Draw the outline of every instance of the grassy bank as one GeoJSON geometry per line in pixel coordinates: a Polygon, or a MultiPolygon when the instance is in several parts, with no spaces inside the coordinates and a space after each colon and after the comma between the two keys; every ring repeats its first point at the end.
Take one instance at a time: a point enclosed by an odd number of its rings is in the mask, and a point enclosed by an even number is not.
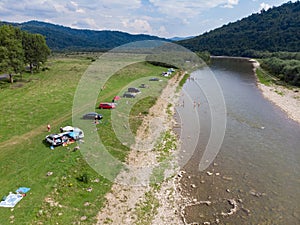
{"type": "MultiPolygon", "coordinates": [[[[20,186],[31,187],[30,191],[13,210],[6,208],[0,208],[0,224],[63,224],[71,224],[79,222],[83,224],[92,224],[95,220],[95,216],[102,206],[104,201],[104,195],[110,190],[112,183],[95,172],[85,161],[79,151],[73,151],[74,146],[64,147],[59,147],[52,151],[43,142],[44,137],[48,134],[46,130],[46,124],[51,123],[53,132],[58,132],[60,126],[71,124],[73,96],[75,92],[78,81],[91,62],[91,57],[84,55],[52,57],[47,66],[50,69],[36,74],[24,74],[22,82],[18,82],[12,85],[5,85],[0,90],[1,107],[0,148],[0,176],[1,186],[0,193],[1,197],[7,195],[10,191],[14,192],[20,186]],[[49,171],[53,175],[46,176],[49,171]]],[[[159,75],[163,69],[146,63],[140,63],[126,67],[110,78],[105,88],[99,96],[99,101],[110,101],[116,95],[122,93],[122,89],[135,80],[145,77],[159,75]]],[[[103,114],[104,118],[101,124],[97,125],[99,134],[104,143],[115,157],[124,161],[128,153],[128,147],[123,145],[114,134],[111,122],[111,110],[95,110],[103,114]]],[[[130,114],[130,124],[134,133],[139,125],[160,92],[158,91],[155,96],[145,98],[141,95],[140,99],[133,107],[130,114]]],[[[162,82],[157,82],[161,88],[167,83],[164,77],[162,82]]]]}
{"type": "Polygon", "coordinates": [[[278,91],[277,88],[285,88],[289,90],[296,90],[299,88],[297,87],[292,85],[284,82],[273,76],[267,71],[260,67],[259,66],[256,70],[256,76],[258,80],[258,82],[266,86],[272,86],[277,87],[274,91],[279,95],[283,95],[285,94],[281,91],[278,91]]]}
{"type": "Polygon", "coordinates": [[[267,86],[268,86],[272,83],[274,79],[269,75],[268,76],[267,72],[260,68],[257,68],[256,70],[256,74],[259,81],[261,83],[267,86]]]}

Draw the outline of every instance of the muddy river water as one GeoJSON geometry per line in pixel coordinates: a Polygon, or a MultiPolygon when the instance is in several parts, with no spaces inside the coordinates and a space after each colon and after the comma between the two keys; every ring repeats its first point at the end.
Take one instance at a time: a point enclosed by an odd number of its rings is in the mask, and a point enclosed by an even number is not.
{"type": "Polygon", "coordinates": [[[275,224],[289,225],[300,224],[300,125],[290,119],[276,106],[264,98],[256,86],[252,64],[247,60],[237,59],[215,58],[210,66],[194,72],[184,85],[176,115],[182,144],[181,153],[183,155],[181,184],[183,196],[191,201],[182,209],[185,216],[186,223],[207,224],[275,224]],[[222,144],[217,155],[206,170],[200,171],[199,164],[210,138],[212,138],[213,114],[212,106],[214,102],[208,101],[207,94],[198,84],[206,82],[205,76],[212,73],[216,77],[224,97],[226,109],[225,115],[226,127],[222,144]]]}

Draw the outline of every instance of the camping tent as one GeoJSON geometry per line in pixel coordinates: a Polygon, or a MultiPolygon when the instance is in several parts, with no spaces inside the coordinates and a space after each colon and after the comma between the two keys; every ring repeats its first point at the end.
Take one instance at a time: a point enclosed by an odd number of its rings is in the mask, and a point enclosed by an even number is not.
{"type": "Polygon", "coordinates": [[[116,96],[112,99],[115,100],[120,100],[120,96],[116,96]]]}

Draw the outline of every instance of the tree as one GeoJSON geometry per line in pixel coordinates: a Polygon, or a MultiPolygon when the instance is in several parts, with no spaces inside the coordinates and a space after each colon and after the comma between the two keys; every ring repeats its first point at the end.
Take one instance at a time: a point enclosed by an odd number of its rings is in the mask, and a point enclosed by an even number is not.
{"type": "Polygon", "coordinates": [[[13,83],[13,75],[19,73],[21,73],[24,67],[24,53],[20,36],[21,36],[21,31],[18,29],[11,26],[5,25],[0,27],[0,71],[4,71],[9,74],[10,82],[13,83]]]}
{"type": "Polygon", "coordinates": [[[50,50],[47,45],[45,39],[42,35],[38,34],[30,34],[25,32],[24,31],[22,40],[23,46],[25,53],[25,62],[29,64],[31,73],[33,72],[33,70],[34,66],[37,70],[39,70],[40,63],[41,64],[45,63],[50,53],[50,50]]]}

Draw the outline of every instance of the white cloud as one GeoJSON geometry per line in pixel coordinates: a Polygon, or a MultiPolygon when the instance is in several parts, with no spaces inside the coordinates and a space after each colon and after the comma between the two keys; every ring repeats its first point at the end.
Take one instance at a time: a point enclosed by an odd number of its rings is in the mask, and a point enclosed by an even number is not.
{"type": "Polygon", "coordinates": [[[238,5],[239,1],[240,0],[228,0],[228,2],[222,7],[227,8],[232,8],[235,6],[233,5],[238,5]]]}
{"type": "MultiPolygon", "coordinates": [[[[141,5],[141,0],[125,0],[127,1],[121,0],[103,0],[99,1],[94,1],[95,6],[98,8],[100,7],[98,6],[103,6],[108,9],[110,10],[113,9],[125,10],[125,11],[129,9],[136,9],[140,7],[141,5]]],[[[83,5],[90,4],[85,0],[76,0],[82,4],[83,5]]]]}
{"type": "MultiPolygon", "coordinates": [[[[158,29],[153,29],[153,32],[155,32],[156,35],[160,37],[169,37],[170,35],[169,31],[168,31],[164,25],[160,25],[162,26],[158,27],[158,29]]],[[[151,35],[153,35],[153,33],[149,33],[151,35]]]]}
{"type": "Polygon", "coordinates": [[[91,29],[95,29],[97,26],[98,28],[98,26],[95,20],[90,18],[85,18],[74,22],[72,25],[72,27],[82,28],[83,27],[91,29]]]}
{"type": "Polygon", "coordinates": [[[260,10],[259,8],[260,12],[262,10],[267,10],[272,7],[270,5],[263,2],[263,3],[260,4],[260,10]]]}
{"type": "Polygon", "coordinates": [[[153,30],[151,26],[148,22],[148,21],[142,19],[138,19],[130,20],[126,19],[122,21],[124,28],[129,28],[134,33],[141,33],[152,34],[153,32],[153,30]]]}
{"type": "Polygon", "coordinates": [[[240,0],[194,0],[184,1],[164,0],[148,0],[156,7],[157,7],[160,12],[167,15],[171,17],[186,17],[191,18],[202,13],[202,12],[219,6],[226,7],[224,6],[232,7],[238,4],[240,0]]]}
{"type": "Polygon", "coordinates": [[[69,1],[71,2],[67,2],[65,5],[65,8],[69,10],[71,12],[81,13],[85,13],[85,10],[84,9],[79,7],[78,3],[77,3],[73,1],[69,1]]]}

